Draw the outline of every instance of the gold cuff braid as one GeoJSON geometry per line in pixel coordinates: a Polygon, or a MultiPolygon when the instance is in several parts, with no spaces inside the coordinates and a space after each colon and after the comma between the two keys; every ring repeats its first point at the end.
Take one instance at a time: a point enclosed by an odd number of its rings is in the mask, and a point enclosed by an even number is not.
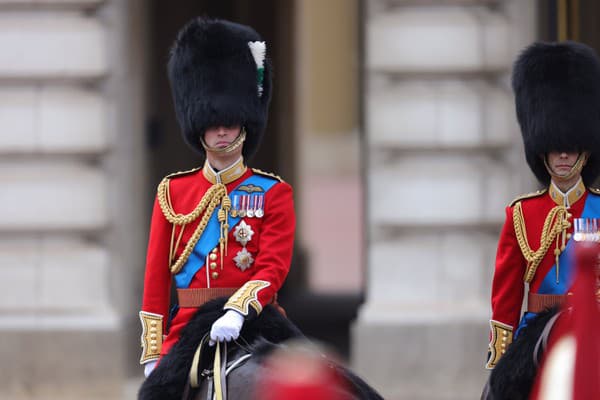
{"type": "Polygon", "coordinates": [[[497,364],[499,360],[506,351],[513,340],[513,330],[512,326],[497,321],[491,320],[490,322],[492,338],[488,349],[490,353],[488,361],[486,365],[486,369],[493,369],[497,364]]]}
{"type": "Polygon", "coordinates": [[[223,309],[232,309],[237,311],[246,316],[248,315],[250,306],[254,308],[258,315],[262,310],[262,306],[258,300],[258,292],[266,287],[270,286],[270,282],[259,280],[252,280],[247,282],[231,296],[225,305],[223,309]]]}
{"type": "Polygon", "coordinates": [[[140,364],[143,364],[149,361],[159,359],[162,345],[163,316],[158,314],[141,311],[140,310],[139,315],[142,325],[141,345],[142,349],[142,354],[140,360],[140,364]]]}

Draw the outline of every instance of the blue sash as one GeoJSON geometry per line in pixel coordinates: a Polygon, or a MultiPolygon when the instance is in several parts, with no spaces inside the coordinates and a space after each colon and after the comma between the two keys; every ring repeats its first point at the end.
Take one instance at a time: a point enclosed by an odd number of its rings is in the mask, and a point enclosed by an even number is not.
{"type": "MultiPolygon", "coordinates": [[[[206,258],[210,251],[216,247],[219,242],[220,236],[220,224],[217,217],[220,206],[214,210],[203,233],[196,244],[192,252],[180,271],[174,277],[177,288],[187,288],[192,280],[194,275],[204,266],[206,258]]],[[[269,190],[278,182],[277,180],[266,176],[254,174],[249,177],[237,186],[229,195],[231,199],[236,194],[240,195],[249,193],[243,191],[239,191],[239,187],[252,185],[262,187],[264,191],[260,194],[264,194],[269,190]]],[[[233,217],[230,215],[228,219],[231,230],[241,221],[241,217],[233,217]]]]}
{"type": "MultiPolygon", "coordinates": [[[[572,285],[574,280],[574,271],[572,259],[573,240],[571,238],[567,243],[565,250],[559,255],[559,283],[556,282],[556,264],[552,267],[544,278],[537,293],[544,294],[563,294],[567,292],[572,285]]],[[[589,193],[586,199],[585,205],[580,218],[600,218],[600,196],[589,193]]]]}
{"type": "MultiPolygon", "coordinates": [[[[573,284],[574,276],[574,269],[572,260],[573,252],[573,240],[569,238],[565,250],[559,256],[559,279],[557,284],[556,275],[556,264],[552,267],[544,278],[539,288],[538,293],[543,294],[565,294],[573,284]]],[[[600,218],[600,197],[589,192],[580,218],[600,218]]],[[[515,335],[515,339],[518,334],[537,314],[529,312],[525,312],[515,335]]]]}

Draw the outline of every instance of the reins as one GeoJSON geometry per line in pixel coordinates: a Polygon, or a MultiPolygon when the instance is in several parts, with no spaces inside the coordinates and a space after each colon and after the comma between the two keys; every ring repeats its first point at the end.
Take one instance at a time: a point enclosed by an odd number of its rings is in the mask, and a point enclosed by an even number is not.
{"type": "MultiPolygon", "coordinates": [[[[209,341],[209,333],[206,333],[202,338],[194,354],[189,374],[190,387],[193,389],[199,388],[203,379],[207,379],[207,399],[223,400],[227,400],[227,376],[230,372],[244,364],[252,355],[246,346],[234,341],[238,346],[247,353],[228,365],[228,349],[227,342],[216,342],[212,370],[206,368],[199,373],[199,369],[206,346],[209,341]]],[[[245,342],[243,338],[240,339],[245,342]]]]}
{"type": "Polygon", "coordinates": [[[533,359],[535,367],[539,367],[541,357],[539,352],[545,352],[550,334],[557,320],[563,312],[561,311],[555,314],[552,318],[548,320],[536,343],[533,354],[533,359]]]}

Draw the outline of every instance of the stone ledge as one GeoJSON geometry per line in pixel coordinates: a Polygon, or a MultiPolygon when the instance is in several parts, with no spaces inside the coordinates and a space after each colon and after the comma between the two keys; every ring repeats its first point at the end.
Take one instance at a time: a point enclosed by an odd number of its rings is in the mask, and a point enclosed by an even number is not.
{"type": "Polygon", "coordinates": [[[19,232],[36,230],[61,229],[94,229],[106,227],[108,223],[107,192],[107,178],[100,168],[91,167],[83,163],[55,161],[44,162],[32,161],[0,162],[0,183],[4,189],[4,195],[0,195],[0,230],[19,232]]]}
{"type": "Polygon", "coordinates": [[[123,343],[122,334],[118,330],[108,331],[82,331],[72,330],[64,331],[6,330],[0,329],[0,353],[2,357],[0,364],[0,375],[2,379],[0,390],[0,398],[21,399],[61,399],[65,400],[86,399],[120,399],[124,388],[123,359],[123,343]]]}
{"type": "Polygon", "coordinates": [[[440,6],[434,7],[414,7],[400,8],[384,14],[374,16],[367,21],[366,30],[366,46],[369,50],[367,54],[366,64],[367,70],[428,71],[467,71],[506,68],[510,67],[510,37],[509,24],[505,16],[484,9],[476,10],[454,7],[440,6]],[[415,46],[416,37],[419,45],[415,46]]]}
{"type": "Polygon", "coordinates": [[[4,132],[0,139],[0,154],[101,154],[109,148],[106,125],[106,103],[100,94],[94,91],[68,87],[46,86],[40,89],[29,86],[9,88],[0,88],[0,125],[4,127],[4,132]]]}
{"type": "Polygon", "coordinates": [[[74,313],[88,314],[102,312],[110,307],[109,289],[105,286],[109,280],[108,270],[110,256],[106,248],[72,237],[61,238],[57,235],[38,235],[20,238],[0,238],[0,330],[5,322],[1,313],[15,311],[19,313],[18,318],[12,318],[17,327],[31,323],[35,326],[49,326],[51,317],[56,317],[58,313],[66,313],[60,318],[63,323],[71,323],[74,313]],[[24,312],[30,312],[34,314],[28,317],[24,312]]]}
{"type": "Polygon", "coordinates": [[[17,309],[13,313],[9,313],[4,310],[0,313],[0,331],[24,331],[31,330],[53,331],[57,332],[67,330],[74,330],[84,332],[95,332],[110,331],[118,329],[119,325],[119,319],[115,313],[110,311],[105,306],[84,314],[81,310],[68,312],[64,310],[61,313],[56,310],[49,312],[41,308],[36,311],[30,311],[24,312],[17,309]]]}
{"type": "Polygon", "coordinates": [[[499,85],[494,85],[478,80],[465,81],[448,79],[430,81],[424,80],[391,82],[385,79],[371,79],[366,103],[367,109],[367,132],[371,145],[414,146],[455,146],[470,147],[494,145],[510,146],[517,136],[518,129],[510,93],[499,85]]]}
{"type": "Polygon", "coordinates": [[[3,50],[0,54],[0,76],[1,80],[56,79],[61,77],[69,79],[86,79],[99,78],[107,74],[108,68],[105,29],[99,20],[70,12],[57,12],[50,17],[44,13],[0,13],[0,46],[3,50]]]}
{"type": "Polygon", "coordinates": [[[457,318],[452,321],[445,320],[436,324],[428,322],[407,324],[394,322],[371,324],[359,320],[352,326],[352,365],[356,372],[379,391],[384,398],[398,400],[469,400],[479,398],[487,377],[487,372],[484,368],[487,346],[487,319],[477,323],[468,318],[457,318]]]}
{"type": "Polygon", "coordinates": [[[459,224],[472,224],[487,220],[504,220],[504,208],[516,191],[513,187],[514,183],[510,178],[513,167],[490,157],[478,156],[457,158],[450,155],[418,155],[410,155],[386,163],[376,164],[376,160],[371,159],[370,172],[367,177],[369,184],[369,196],[368,201],[370,225],[389,224],[403,225],[434,224],[446,225],[459,224]]]}
{"type": "Polygon", "coordinates": [[[107,0],[0,0],[0,11],[4,9],[37,9],[35,10],[44,9],[81,9],[85,10],[94,9],[102,5],[107,0]]]}

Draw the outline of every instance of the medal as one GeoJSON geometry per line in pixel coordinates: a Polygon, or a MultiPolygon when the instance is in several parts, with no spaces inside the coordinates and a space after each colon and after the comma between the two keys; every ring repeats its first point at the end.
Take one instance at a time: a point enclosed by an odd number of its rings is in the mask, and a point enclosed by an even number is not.
{"type": "Polygon", "coordinates": [[[236,226],[233,234],[235,238],[241,245],[245,247],[247,243],[251,240],[254,233],[250,225],[249,225],[243,220],[238,224],[236,226]]]}
{"type": "Polygon", "coordinates": [[[249,206],[247,211],[247,215],[249,218],[253,218],[255,213],[255,201],[256,197],[254,196],[250,196],[249,199],[249,206]]]}
{"type": "Polygon", "coordinates": [[[244,271],[249,268],[252,264],[254,260],[250,252],[244,247],[241,251],[239,251],[235,257],[233,259],[235,262],[237,267],[242,271],[244,271]]]}
{"type": "Polygon", "coordinates": [[[256,206],[255,217],[260,218],[261,218],[264,216],[264,212],[263,205],[264,195],[261,194],[256,197],[256,206]]]}
{"type": "Polygon", "coordinates": [[[238,216],[239,208],[239,194],[238,196],[237,194],[233,196],[232,203],[232,207],[230,213],[233,218],[235,218],[238,216]]]}
{"type": "Polygon", "coordinates": [[[239,216],[243,218],[244,217],[246,216],[246,209],[247,205],[246,204],[247,196],[245,195],[241,195],[241,204],[240,209],[238,213],[239,216]]]}

